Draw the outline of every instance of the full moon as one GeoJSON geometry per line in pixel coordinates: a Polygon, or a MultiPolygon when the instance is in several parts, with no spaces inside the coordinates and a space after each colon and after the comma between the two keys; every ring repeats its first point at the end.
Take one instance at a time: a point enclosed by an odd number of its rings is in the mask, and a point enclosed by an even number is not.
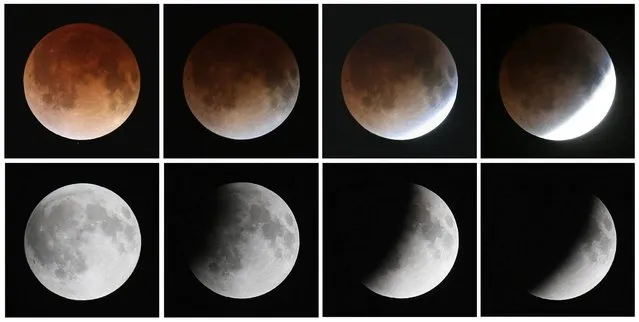
{"type": "Polygon", "coordinates": [[[616,84],[615,70],[609,54],[601,43],[594,37],[584,30],[574,26],[562,24],[554,24],[539,27],[530,31],[514,44],[505,57],[501,66],[499,84],[502,100],[509,115],[521,128],[531,134],[544,139],[557,141],[573,139],[587,133],[597,126],[606,116],[614,100],[616,84]]]}
{"type": "Polygon", "coordinates": [[[571,251],[564,261],[558,264],[550,274],[538,284],[529,289],[532,295],[549,300],[568,300],[584,294],[592,289],[602,281],[611,267],[615,256],[616,248],[616,232],[613,220],[608,210],[599,198],[593,196],[591,210],[588,221],[571,251]]]}
{"type": "Polygon", "coordinates": [[[459,235],[455,219],[450,209],[440,197],[428,189],[418,185],[411,185],[412,194],[407,216],[404,223],[404,229],[394,249],[370,275],[363,280],[364,285],[377,294],[392,298],[412,298],[428,292],[441,283],[449,273],[455,262],[459,246],[459,235]]]}
{"type": "Polygon", "coordinates": [[[253,139],[265,135],[280,126],[291,113],[297,100],[300,84],[300,77],[296,59],[290,48],[278,35],[263,27],[251,24],[238,23],[223,26],[211,31],[197,42],[187,59],[183,75],[183,84],[186,101],[192,113],[205,128],[223,137],[239,140],[253,139]]]}
{"type": "Polygon", "coordinates": [[[25,255],[30,268],[42,285],[55,294],[73,300],[90,300],[103,297],[113,292],[123,285],[135,269],[141,250],[141,237],[138,223],[130,207],[115,193],[105,188],[91,184],[72,184],[60,188],[47,195],[34,209],[27,223],[24,239],[25,255]]]}
{"type": "Polygon", "coordinates": [[[123,39],[108,29],[93,24],[80,23],[66,25],[52,31],[39,41],[30,53],[25,66],[23,78],[24,91],[27,103],[37,120],[46,128],[52,132],[63,137],[76,140],[88,140],[98,138],[110,133],[122,125],[131,114],[137,102],[140,89],[140,74],[137,62],[133,53],[123,39]]]}
{"type": "Polygon", "coordinates": [[[300,242],[299,232],[296,220],[290,208],[275,192],[256,184],[243,182],[227,184],[219,188],[215,196],[216,212],[213,226],[204,228],[207,233],[202,244],[190,263],[190,268],[198,280],[205,286],[214,292],[225,297],[241,299],[257,297],[269,292],[281,284],[292,270],[297,258],[300,242]]]}
{"type": "Polygon", "coordinates": [[[341,87],[346,105],[350,113],[360,125],[373,134],[389,139],[398,140],[409,140],[425,135],[441,124],[454,106],[458,85],[457,69],[454,59],[447,47],[436,35],[421,27],[403,23],[397,23],[379,27],[367,33],[352,47],[343,64],[341,80],[341,87]]]}

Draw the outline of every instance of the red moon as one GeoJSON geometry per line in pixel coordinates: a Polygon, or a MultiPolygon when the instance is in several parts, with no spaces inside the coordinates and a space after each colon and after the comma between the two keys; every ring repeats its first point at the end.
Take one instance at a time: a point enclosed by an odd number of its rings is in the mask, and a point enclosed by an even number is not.
{"type": "Polygon", "coordinates": [[[224,137],[237,140],[245,140],[260,137],[272,131],[284,122],[295,106],[300,84],[298,65],[293,53],[286,43],[277,35],[268,29],[252,24],[238,23],[223,26],[211,31],[198,41],[192,50],[186,62],[183,75],[183,84],[185,97],[190,110],[200,123],[210,131],[224,137]]]}
{"type": "Polygon", "coordinates": [[[23,82],[26,101],[38,121],[49,130],[60,136],[75,140],[90,140],[109,134],[126,121],[136,105],[140,89],[140,72],[134,54],[123,39],[108,29],[93,24],[79,23],[66,25],[51,31],[38,42],[29,55],[24,71],[23,82]]]}

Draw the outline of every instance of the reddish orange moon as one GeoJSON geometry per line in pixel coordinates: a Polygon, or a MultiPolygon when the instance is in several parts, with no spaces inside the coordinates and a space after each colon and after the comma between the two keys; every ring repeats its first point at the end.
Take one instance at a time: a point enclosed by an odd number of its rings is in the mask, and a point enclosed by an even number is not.
{"type": "Polygon", "coordinates": [[[192,113],[201,124],[211,132],[224,137],[237,140],[253,139],[267,134],[282,124],[292,111],[296,102],[300,85],[299,70],[295,56],[284,40],[268,29],[254,24],[236,23],[214,29],[197,42],[187,59],[183,75],[183,86],[186,101],[192,113]]]}
{"type": "Polygon", "coordinates": [[[32,112],[40,123],[50,131],[63,137],[75,140],[90,140],[109,134],[123,124],[131,114],[137,102],[140,90],[140,72],[135,56],[123,39],[113,32],[98,25],[83,23],[64,25],[52,31],[42,38],[31,51],[24,70],[23,82],[26,101],[32,112]]]}

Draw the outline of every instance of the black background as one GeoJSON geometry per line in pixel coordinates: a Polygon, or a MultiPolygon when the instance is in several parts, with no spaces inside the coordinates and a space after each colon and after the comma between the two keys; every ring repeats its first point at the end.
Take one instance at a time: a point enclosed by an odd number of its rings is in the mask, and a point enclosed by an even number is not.
{"type": "Polygon", "coordinates": [[[101,158],[120,157],[151,158],[159,155],[159,5],[100,5],[5,5],[5,156],[11,158],[28,158],[51,157],[56,158],[79,157],[101,158]],[[46,34],[63,25],[82,22],[97,24],[114,32],[124,40],[135,55],[140,71],[140,91],[138,101],[131,115],[119,128],[105,136],[91,140],[73,140],[58,136],[41,125],[30,110],[25,98],[23,84],[23,73],[28,56],[33,48],[46,34]]]}
{"type": "Polygon", "coordinates": [[[316,164],[167,164],[165,172],[165,316],[173,317],[318,317],[318,169],[316,164]],[[189,239],[194,233],[193,227],[203,222],[199,217],[211,216],[212,212],[207,207],[215,191],[219,186],[233,182],[249,182],[259,184],[278,194],[288,205],[295,215],[300,235],[300,248],[296,262],[291,272],[281,284],[266,294],[250,299],[232,299],[217,294],[207,288],[198,281],[190,270],[188,263],[189,250],[194,248],[189,239]]]}
{"type": "Polygon", "coordinates": [[[476,151],[476,17],[476,5],[323,5],[323,149],[325,157],[476,157],[476,151]],[[371,30],[386,24],[402,22],[410,23],[426,28],[435,34],[445,43],[455,60],[459,81],[457,95],[454,106],[442,124],[424,136],[410,140],[400,141],[383,138],[371,133],[360,125],[352,116],[345,105],[341,90],[341,72],[343,63],[349,51],[359,38],[371,30]]]}
{"type": "Polygon", "coordinates": [[[633,164],[491,164],[482,166],[481,174],[482,184],[482,251],[481,272],[482,316],[634,316],[634,173],[633,164]],[[616,254],[609,272],[595,288],[579,297],[563,301],[543,300],[527,293],[526,285],[530,284],[535,275],[545,275],[547,264],[558,263],[558,259],[563,258],[575,240],[576,234],[587,219],[588,210],[583,203],[590,194],[596,195],[605,205],[613,218],[617,236],[616,254]]]}
{"type": "Polygon", "coordinates": [[[483,157],[634,157],[634,58],[634,5],[553,5],[481,5],[481,12],[481,76],[481,132],[481,149],[483,157]],[[514,42],[532,28],[550,23],[568,23],[584,29],[600,41],[609,53],[614,64],[617,82],[614,102],[605,119],[591,131],[573,140],[561,141],[553,141],[541,139],[523,130],[511,119],[503,105],[499,88],[499,73],[502,60],[514,42]]]}
{"type": "Polygon", "coordinates": [[[7,164],[5,168],[6,172],[6,215],[5,219],[6,273],[5,278],[6,286],[5,299],[6,317],[159,317],[159,285],[158,206],[159,202],[158,165],[147,164],[7,164]],[[76,183],[92,183],[108,189],[119,195],[131,208],[138,222],[142,237],[142,246],[138,263],[129,279],[119,288],[111,294],[95,300],[79,301],[70,300],[57,295],[45,288],[36,278],[27,263],[24,248],[24,234],[27,222],[36,205],[47,195],[60,187],[76,183]]]}
{"type": "Polygon", "coordinates": [[[476,229],[476,164],[324,164],[323,283],[323,316],[477,316],[476,298],[477,294],[476,229]],[[384,255],[394,238],[401,231],[403,208],[409,203],[409,183],[415,183],[430,189],[444,200],[453,213],[459,230],[460,242],[455,264],[446,278],[435,288],[423,295],[407,299],[393,299],[384,297],[369,290],[360,281],[360,276],[384,255]]]}
{"type": "Polygon", "coordinates": [[[318,73],[318,5],[164,5],[164,49],[164,132],[165,156],[170,157],[317,157],[318,107],[317,83],[318,73]],[[288,118],[273,131],[261,137],[249,140],[232,140],[213,133],[200,124],[190,110],[185,99],[182,83],[184,66],[191,49],[202,37],[213,29],[232,23],[252,23],[268,28],[282,38],[288,44],[296,58],[300,74],[300,88],[296,104],[288,118]]]}

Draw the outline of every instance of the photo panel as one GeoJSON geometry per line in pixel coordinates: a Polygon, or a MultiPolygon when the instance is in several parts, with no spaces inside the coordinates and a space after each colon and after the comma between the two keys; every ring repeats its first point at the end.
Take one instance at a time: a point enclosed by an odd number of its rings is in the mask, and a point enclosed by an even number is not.
{"type": "Polygon", "coordinates": [[[323,315],[329,317],[475,317],[477,313],[477,251],[476,164],[324,164],[323,199],[323,315]]]}
{"type": "Polygon", "coordinates": [[[165,259],[164,281],[165,316],[170,317],[318,317],[318,164],[165,164],[165,259]]]}
{"type": "Polygon", "coordinates": [[[83,5],[75,4],[7,4],[5,8],[5,158],[158,158],[159,151],[159,5],[143,4],[128,5],[96,4],[83,5]]]}
{"type": "Polygon", "coordinates": [[[370,157],[391,158],[446,157],[476,157],[476,46],[477,42],[476,23],[477,6],[473,4],[448,5],[436,4],[422,5],[331,4],[323,6],[323,157],[348,158],[370,157]]]}
{"type": "Polygon", "coordinates": [[[6,275],[6,317],[159,317],[159,170],[157,164],[7,164],[5,168],[6,176],[5,249],[6,275]]]}
{"type": "Polygon", "coordinates": [[[634,158],[635,125],[635,62],[634,5],[533,4],[521,5],[481,5],[481,43],[481,149],[483,158],[634,158]]]}
{"type": "Polygon", "coordinates": [[[221,4],[217,5],[164,5],[164,140],[165,156],[170,158],[303,157],[318,157],[318,5],[294,4],[221,4]]]}
{"type": "Polygon", "coordinates": [[[481,232],[481,316],[634,316],[635,254],[635,219],[634,164],[484,164],[481,168],[482,187],[481,232]]]}

